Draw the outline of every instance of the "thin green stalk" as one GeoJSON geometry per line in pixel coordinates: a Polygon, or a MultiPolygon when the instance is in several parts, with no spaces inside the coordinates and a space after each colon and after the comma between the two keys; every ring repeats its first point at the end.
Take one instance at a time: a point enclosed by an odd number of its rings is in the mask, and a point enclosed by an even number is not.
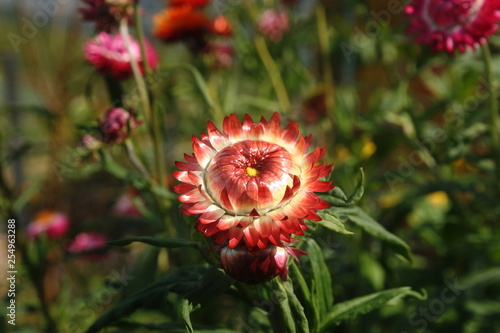
{"type": "MultiPolygon", "coordinates": [[[[151,69],[147,55],[146,51],[144,35],[141,20],[141,15],[139,5],[138,7],[139,0],[135,0],[133,7],[134,13],[134,23],[135,27],[138,37],[138,41],[140,46],[141,52],[141,56],[146,74],[151,74],[151,69]]],[[[150,91],[148,88],[148,92],[150,91]]]]}
{"type": "Polygon", "coordinates": [[[147,170],[145,166],[137,156],[135,152],[134,146],[130,140],[126,139],[124,143],[125,146],[127,151],[128,156],[131,162],[141,173],[144,177],[150,179],[151,177],[148,170],[147,170]]]}
{"type": "Polygon", "coordinates": [[[495,164],[496,185],[498,193],[500,194],[500,139],[498,130],[499,120],[499,113],[498,96],[495,85],[494,78],[494,74],[493,70],[491,53],[488,44],[482,44],[482,50],[483,56],[489,89],[490,95],[490,115],[491,121],[490,128],[490,132],[492,143],[492,153],[495,164]]]}
{"type": "Polygon", "coordinates": [[[142,104],[146,115],[148,119],[146,119],[152,131],[154,150],[156,169],[156,175],[162,187],[166,188],[165,173],[165,165],[163,160],[162,145],[161,124],[158,118],[157,110],[152,110],[150,98],[145,80],[140,71],[137,61],[132,55],[130,36],[128,30],[127,20],[123,19],[120,22],[120,31],[131,60],[131,64],[134,76],[137,86],[142,104]]]}
{"type": "Polygon", "coordinates": [[[268,73],[274,88],[276,96],[279,102],[282,112],[287,113],[291,112],[291,105],[289,97],[278,67],[275,62],[270,53],[265,40],[263,36],[256,36],[254,40],[255,46],[260,58],[264,65],[268,73]]]}
{"type": "Polygon", "coordinates": [[[330,47],[329,40],[328,25],[325,10],[322,5],[318,5],[316,11],[317,29],[323,69],[323,79],[325,87],[325,99],[328,118],[333,128],[334,120],[333,118],[334,114],[335,102],[334,96],[335,92],[335,88],[333,74],[333,70],[330,58],[330,47]]]}

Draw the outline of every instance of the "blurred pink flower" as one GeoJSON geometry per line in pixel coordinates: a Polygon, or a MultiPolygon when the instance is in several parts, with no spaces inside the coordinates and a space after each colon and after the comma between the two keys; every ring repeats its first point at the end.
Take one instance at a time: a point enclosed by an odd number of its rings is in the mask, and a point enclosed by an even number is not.
{"type": "Polygon", "coordinates": [[[293,256],[298,262],[297,255],[306,255],[303,251],[293,247],[279,247],[271,245],[262,250],[249,251],[246,247],[242,246],[234,248],[224,247],[221,253],[221,265],[228,275],[237,280],[243,282],[250,284],[256,284],[268,281],[279,275],[283,281],[287,279],[288,270],[286,265],[289,254],[293,256]]]}
{"type": "Polygon", "coordinates": [[[137,197],[137,191],[133,188],[129,188],[119,197],[114,206],[115,213],[119,216],[123,216],[140,217],[141,215],[140,211],[137,208],[133,201],[134,198],[137,197]]]}
{"type": "Polygon", "coordinates": [[[62,237],[66,234],[69,229],[69,219],[67,215],[63,213],[55,211],[49,210],[44,210],[35,215],[32,221],[27,227],[27,233],[30,238],[35,238],[42,234],[46,234],[49,239],[57,239],[62,237]]]}
{"type": "Polygon", "coordinates": [[[142,123],[137,121],[134,115],[133,110],[128,111],[122,108],[112,108],[107,110],[103,120],[99,125],[101,130],[103,134],[103,142],[110,143],[114,142],[121,143],[125,140],[124,139],[131,135],[136,127],[142,123]]]}
{"type": "Polygon", "coordinates": [[[100,259],[105,255],[104,250],[106,246],[104,243],[108,241],[107,237],[101,234],[92,232],[84,232],[77,235],[71,243],[67,247],[67,251],[73,254],[85,254],[85,257],[89,259],[100,259]]]}
{"type": "Polygon", "coordinates": [[[95,27],[96,31],[104,31],[109,32],[118,28],[121,18],[125,17],[130,25],[131,23],[132,25],[134,12],[133,11],[133,0],[83,0],[86,6],[79,9],[82,16],[85,21],[91,21],[95,22],[95,27]]]}
{"type": "Polygon", "coordinates": [[[406,33],[415,34],[417,43],[430,45],[432,52],[445,51],[452,55],[457,49],[461,54],[465,52],[467,48],[474,49],[480,45],[486,43],[488,37],[497,31],[500,18],[500,0],[415,0],[405,7],[406,14],[412,19],[406,33]]]}
{"type": "MultiPolygon", "coordinates": [[[[105,32],[100,32],[95,39],[88,40],[84,47],[84,55],[87,60],[95,66],[98,71],[105,75],[111,76],[117,79],[128,79],[132,74],[131,59],[121,35],[117,34],[109,34],[105,32]]],[[[139,43],[130,36],[132,57],[136,60],[142,73],[144,73],[144,66],[139,43]]],[[[147,41],[145,41],[146,53],[149,65],[153,69],[157,68],[159,61],[157,53],[153,46],[147,41]]]]}
{"type": "Polygon", "coordinates": [[[206,51],[205,51],[210,58],[212,64],[214,68],[229,68],[233,64],[234,54],[234,50],[233,46],[229,43],[225,42],[214,42],[207,44],[206,51]]]}
{"type": "Polygon", "coordinates": [[[289,21],[288,17],[286,13],[275,9],[266,9],[260,16],[257,23],[259,31],[264,35],[274,42],[279,42],[282,38],[284,33],[289,30],[289,21]]]}

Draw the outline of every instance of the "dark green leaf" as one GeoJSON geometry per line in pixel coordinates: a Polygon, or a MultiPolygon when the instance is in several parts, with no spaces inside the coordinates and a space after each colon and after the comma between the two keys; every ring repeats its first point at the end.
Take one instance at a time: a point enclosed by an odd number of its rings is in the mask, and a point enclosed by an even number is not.
{"type": "Polygon", "coordinates": [[[303,306],[298,299],[294,291],[293,285],[290,279],[283,282],[283,285],[287,294],[288,300],[293,313],[296,319],[297,327],[297,331],[301,333],[309,333],[309,325],[308,320],[305,314],[303,306]]]}
{"type": "Polygon", "coordinates": [[[354,234],[345,228],[345,224],[338,218],[327,211],[322,211],[324,212],[318,212],[318,215],[323,219],[320,221],[314,221],[314,224],[317,224],[322,226],[333,231],[338,232],[344,234],[354,234]]]}
{"type": "Polygon", "coordinates": [[[341,208],[338,207],[329,209],[329,211],[339,217],[345,216],[346,218],[354,223],[366,232],[383,240],[395,251],[410,261],[412,261],[412,258],[409,245],[403,240],[387,230],[380,224],[364,212],[361,208],[357,207],[341,208]]]}
{"type": "Polygon", "coordinates": [[[325,263],[320,246],[312,239],[305,239],[304,242],[306,244],[308,256],[312,271],[313,276],[312,276],[314,283],[311,290],[312,292],[312,299],[317,301],[318,308],[317,309],[320,317],[327,313],[331,308],[333,304],[333,294],[331,285],[332,283],[330,274],[328,268],[325,263]]]}
{"type": "Polygon", "coordinates": [[[292,313],[289,302],[288,297],[287,291],[286,291],[282,281],[276,279],[272,280],[273,292],[274,295],[279,302],[279,305],[282,312],[283,318],[284,327],[286,332],[293,333],[297,332],[296,330],[295,319],[292,313]]]}
{"type": "Polygon", "coordinates": [[[400,287],[379,292],[357,298],[337,304],[332,309],[324,318],[320,326],[320,332],[329,332],[329,328],[334,325],[337,325],[343,321],[351,319],[379,308],[386,304],[388,302],[398,297],[411,296],[422,300],[426,299],[426,295],[414,291],[409,287],[400,287]]]}
{"type": "Polygon", "coordinates": [[[107,242],[106,244],[118,246],[126,246],[134,242],[142,242],[157,247],[170,248],[191,247],[196,248],[200,245],[198,243],[189,241],[183,239],[167,238],[159,238],[155,237],[139,236],[140,237],[135,237],[120,239],[107,242]]]}
{"type": "Polygon", "coordinates": [[[181,302],[181,314],[185,324],[186,331],[190,333],[194,333],[194,331],[191,322],[190,314],[192,310],[192,307],[188,299],[183,299],[181,302]]]}
{"type": "Polygon", "coordinates": [[[350,205],[356,205],[364,194],[364,182],[365,178],[363,168],[360,168],[360,178],[354,192],[352,193],[347,202],[350,205]]]}
{"type": "Polygon", "coordinates": [[[197,287],[184,296],[188,299],[194,304],[201,304],[203,305],[212,301],[213,301],[216,296],[226,291],[235,281],[227,275],[220,269],[213,267],[206,271],[199,282],[197,287]]]}

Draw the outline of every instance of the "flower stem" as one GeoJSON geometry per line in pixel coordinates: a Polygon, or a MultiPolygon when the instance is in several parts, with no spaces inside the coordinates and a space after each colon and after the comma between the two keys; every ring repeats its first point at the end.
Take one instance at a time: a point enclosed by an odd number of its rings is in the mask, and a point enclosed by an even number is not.
{"type": "Polygon", "coordinates": [[[281,108],[282,112],[287,113],[291,111],[291,105],[289,97],[278,67],[275,62],[270,53],[265,40],[263,36],[256,36],[254,40],[255,45],[260,58],[264,65],[268,73],[272,83],[278,100],[281,108]]]}
{"type": "Polygon", "coordinates": [[[499,122],[499,112],[498,97],[495,85],[491,54],[490,50],[487,44],[482,44],[482,50],[483,56],[489,89],[490,97],[490,115],[491,119],[490,132],[492,143],[492,153],[495,164],[495,170],[497,189],[496,189],[500,194],[500,140],[498,128],[499,122]]]}
{"type": "Polygon", "coordinates": [[[164,187],[166,187],[165,178],[165,167],[162,154],[162,145],[161,124],[157,116],[156,110],[153,110],[151,106],[150,94],[145,80],[141,73],[137,62],[132,53],[130,37],[129,35],[127,21],[123,18],[120,22],[120,31],[129,55],[134,76],[136,82],[140,97],[147,119],[146,119],[150,127],[153,140],[156,169],[156,175],[160,184],[164,187]]]}
{"type": "Polygon", "coordinates": [[[127,151],[128,156],[133,165],[140,171],[143,176],[149,179],[151,177],[148,171],[135,152],[134,146],[130,140],[126,139],[124,143],[125,146],[127,151]]]}
{"type": "Polygon", "coordinates": [[[328,118],[332,127],[334,123],[333,114],[334,116],[335,98],[334,100],[335,88],[333,74],[333,70],[330,59],[330,49],[329,40],[328,25],[325,10],[322,5],[318,5],[316,11],[317,29],[322,62],[323,66],[323,79],[325,87],[325,99],[328,118]]]}

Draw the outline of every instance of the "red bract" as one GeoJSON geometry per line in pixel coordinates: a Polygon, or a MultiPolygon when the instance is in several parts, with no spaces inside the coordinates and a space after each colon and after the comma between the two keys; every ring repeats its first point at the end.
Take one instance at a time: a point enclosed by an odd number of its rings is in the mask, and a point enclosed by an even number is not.
{"type": "Polygon", "coordinates": [[[79,9],[79,10],[84,20],[95,22],[95,27],[96,31],[104,31],[109,32],[117,28],[118,28],[121,18],[125,17],[130,24],[133,20],[133,0],[82,0],[88,6],[79,9]]]}
{"type": "Polygon", "coordinates": [[[414,0],[410,5],[406,6],[405,10],[412,20],[407,30],[408,33],[417,35],[416,41],[421,44],[429,44],[433,52],[445,51],[452,55],[457,49],[461,54],[465,52],[467,48],[474,49],[480,45],[486,43],[488,37],[497,31],[500,18],[500,0],[414,0]]]}
{"type": "MultiPolygon", "coordinates": [[[[109,34],[105,32],[100,32],[96,38],[88,41],[84,47],[84,55],[86,59],[96,67],[96,69],[105,75],[111,76],[117,79],[126,79],[132,76],[131,56],[127,50],[125,43],[121,35],[109,34]]],[[[144,71],[144,65],[142,59],[140,47],[139,43],[130,36],[131,50],[131,55],[137,61],[142,74],[144,71]]],[[[159,61],[156,51],[150,43],[145,41],[146,54],[149,65],[154,70],[157,66],[159,61]]]]}
{"type": "Polygon", "coordinates": [[[286,264],[289,253],[298,261],[297,255],[305,255],[304,251],[291,247],[278,247],[272,245],[263,250],[250,251],[244,247],[231,248],[225,247],[221,253],[221,265],[228,275],[237,280],[243,282],[250,284],[256,284],[268,281],[279,275],[282,280],[286,280],[288,271],[286,264]]]}
{"type": "Polygon", "coordinates": [[[285,129],[280,129],[280,116],[275,112],[268,123],[263,117],[259,123],[254,123],[250,116],[246,114],[242,124],[236,115],[232,114],[224,119],[222,132],[212,123],[208,121],[208,135],[202,133],[200,140],[193,136],[192,141],[194,156],[185,155],[187,163],[179,162],[175,163],[181,171],[174,172],[174,176],[184,184],[175,186],[174,190],[180,194],[179,200],[184,203],[181,208],[185,215],[199,215],[195,228],[206,236],[211,236],[216,244],[228,244],[229,248],[234,248],[243,242],[249,250],[256,248],[264,249],[270,244],[281,246],[293,241],[290,235],[303,235],[303,230],[307,229],[303,219],[321,220],[314,210],[327,208],[329,205],[313,193],[332,190],[331,182],[317,180],[331,173],[333,165],[319,162],[325,154],[325,149],[315,148],[311,153],[306,153],[312,141],[312,136],[305,137],[299,133],[298,125],[292,121],[285,129]]]}
{"type": "Polygon", "coordinates": [[[32,238],[36,238],[42,234],[46,234],[49,239],[55,239],[63,237],[69,229],[69,219],[67,215],[56,211],[49,210],[45,210],[40,212],[35,216],[33,220],[27,227],[27,234],[32,238]]]}

